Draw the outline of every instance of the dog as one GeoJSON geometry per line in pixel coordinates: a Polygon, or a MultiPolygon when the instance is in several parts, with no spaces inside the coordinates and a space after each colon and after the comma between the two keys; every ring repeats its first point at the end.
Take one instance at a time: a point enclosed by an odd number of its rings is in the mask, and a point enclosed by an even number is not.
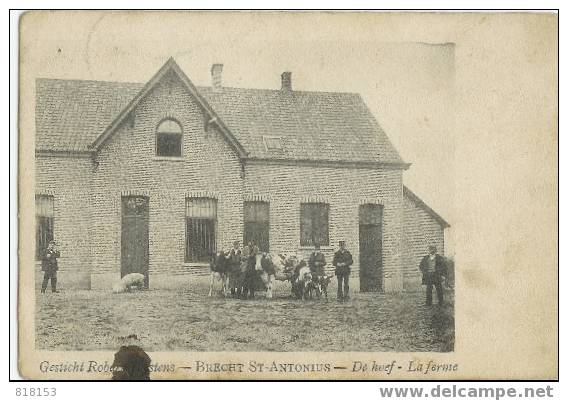
{"type": "Polygon", "coordinates": [[[325,274],[321,276],[314,277],[307,283],[305,293],[306,291],[306,298],[313,299],[313,294],[314,292],[318,300],[320,299],[322,294],[323,294],[326,300],[328,298],[327,289],[332,277],[325,274]]]}

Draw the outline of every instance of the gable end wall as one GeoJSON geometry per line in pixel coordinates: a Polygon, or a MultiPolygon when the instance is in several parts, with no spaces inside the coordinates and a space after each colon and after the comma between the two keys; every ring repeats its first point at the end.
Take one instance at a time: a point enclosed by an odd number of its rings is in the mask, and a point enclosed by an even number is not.
{"type": "MultiPolygon", "coordinates": [[[[58,262],[61,287],[90,288],[91,247],[90,234],[91,221],[90,206],[90,185],[92,178],[93,164],[91,158],[68,157],[45,155],[38,155],[35,159],[35,194],[54,195],[54,238],[60,248],[61,256],[58,262]]],[[[36,262],[36,281],[40,281],[42,276],[40,263],[36,262]]]]}
{"type": "Polygon", "coordinates": [[[202,273],[209,270],[207,266],[195,266],[185,263],[185,234],[186,228],[185,197],[202,196],[217,198],[217,248],[228,248],[234,239],[242,237],[242,190],[241,165],[236,153],[219,131],[212,127],[206,132],[203,113],[183,84],[178,79],[164,79],[141,101],[130,120],[123,124],[99,152],[92,188],[93,226],[93,267],[95,286],[103,287],[120,276],[121,254],[121,196],[126,195],[141,195],[149,197],[149,254],[150,286],[154,288],[179,284],[179,275],[202,273]],[[173,118],[181,124],[183,131],[183,154],[180,160],[163,160],[155,156],[155,131],[160,121],[168,117],[173,118]]]}
{"type": "Polygon", "coordinates": [[[408,197],[404,197],[404,268],[403,266],[405,287],[409,289],[418,288],[421,284],[421,273],[419,269],[421,258],[427,254],[429,245],[436,245],[439,255],[444,255],[444,229],[442,225],[427,212],[408,197]]]}
{"type": "Polygon", "coordinates": [[[359,287],[359,206],[366,203],[374,203],[383,205],[383,225],[382,229],[384,282],[384,291],[396,291],[402,289],[402,233],[403,211],[402,196],[403,190],[401,170],[390,170],[279,165],[269,163],[264,165],[246,165],[245,197],[253,198],[257,197],[270,202],[270,240],[271,252],[295,252],[307,258],[314,248],[300,248],[300,202],[321,202],[329,204],[329,247],[322,246],[330,271],[334,251],[338,249],[338,240],[345,240],[354,258],[350,286],[357,291],[359,287]]]}

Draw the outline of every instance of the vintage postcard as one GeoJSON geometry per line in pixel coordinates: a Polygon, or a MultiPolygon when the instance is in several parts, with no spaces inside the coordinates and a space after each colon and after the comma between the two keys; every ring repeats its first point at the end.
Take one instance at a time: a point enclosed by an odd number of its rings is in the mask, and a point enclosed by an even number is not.
{"type": "Polygon", "coordinates": [[[19,146],[19,374],[28,379],[143,380],[231,380],[556,379],[558,375],[558,210],[557,13],[218,12],[164,11],[32,11],[20,17],[19,146]]]}

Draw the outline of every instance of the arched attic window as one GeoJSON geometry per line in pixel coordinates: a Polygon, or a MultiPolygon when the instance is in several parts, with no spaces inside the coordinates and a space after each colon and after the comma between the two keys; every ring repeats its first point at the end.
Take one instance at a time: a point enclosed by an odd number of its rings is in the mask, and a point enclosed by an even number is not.
{"type": "Polygon", "coordinates": [[[182,157],[182,129],[179,123],[171,119],[166,119],[159,124],[156,131],[156,155],[166,157],[182,157]]]}

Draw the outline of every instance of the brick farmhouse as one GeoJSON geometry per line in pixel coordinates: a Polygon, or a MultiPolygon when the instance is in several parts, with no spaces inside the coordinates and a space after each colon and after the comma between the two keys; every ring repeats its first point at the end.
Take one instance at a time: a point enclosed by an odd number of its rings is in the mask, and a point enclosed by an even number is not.
{"type": "Polygon", "coordinates": [[[330,262],[339,240],[345,239],[354,257],[352,288],[362,291],[397,291],[419,284],[418,262],[432,242],[444,253],[444,229],[450,225],[403,185],[403,173],[410,165],[404,162],[358,94],[293,91],[290,72],[283,73],[280,91],[222,87],[220,63],[212,66],[212,87],[196,87],[172,58],[145,84],[78,80],[36,79],[36,258],[40,256],[48,241],[54,237],[60,249],[60,282],[64,288],[107,288],[122,274],[137,271],[144,273],[151,288],[191,286],[192,281],[207,273],[210,254],[218,249],[229,250],[233,242],[255,240],[263,251],[308,255],[318,243],[330,262]]]}

